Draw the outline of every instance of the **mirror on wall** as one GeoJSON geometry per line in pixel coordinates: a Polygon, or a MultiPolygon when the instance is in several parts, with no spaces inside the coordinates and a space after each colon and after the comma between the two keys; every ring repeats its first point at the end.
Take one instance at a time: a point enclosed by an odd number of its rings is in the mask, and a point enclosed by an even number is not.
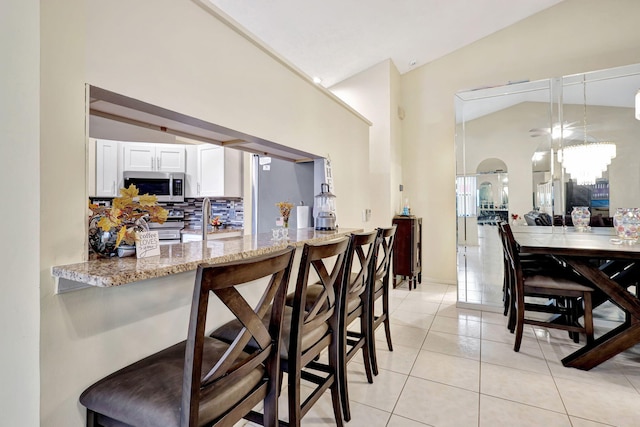
{"type": "Polygon", "coordinates": [[[618,207],[640,207],[640,171],[635,160],[640,154],[640,121],[635,118],[635,98],[640,86],[640,64],[569,76],[562,78],[562,91],[563,95],[562,114],[570,132],[560,143],[559,151],[578,151],[580,162],[578,169],[566,166],[556,158],[557,165],[563,173],[564,206],[563,213],[568,216],[574,206],[588,206],[595,220],[610,225],[610,219],[618,207]]]}
{"type": "Polygon", "coordinates": [[[635,160],[640,154],[640,121],[635,119],[635,97],[640,87],[640,64],[562,77],[461,92],[455,96],[456,126],[456,168],[458,263],[458,305],[471,304],[497,311],[502,308],[503,267],[501,246],[495,224],[502,219],[523,226],[551,226],[555,232],[570,224],[570,213],[574,206],[588,206],[592,214],[592,225],[610,225],[616,207],[640,207],[640,171],[635,160]]]}
{"type": "Polygon", "coordinates": [[[458,281],[459,301],[490,306],[500,306],[502,299],[502,286],[503,268],[501,246],[496,225],[499,220],[508,221],[513,214],[521,218],[534,208],[533,193],[538,183],[551,180],[549,149],[550,137],[548,130],[552,121],[552,80],[544,80],[463,92],[456,94],[456,128],[458,227],[458,281]]]}

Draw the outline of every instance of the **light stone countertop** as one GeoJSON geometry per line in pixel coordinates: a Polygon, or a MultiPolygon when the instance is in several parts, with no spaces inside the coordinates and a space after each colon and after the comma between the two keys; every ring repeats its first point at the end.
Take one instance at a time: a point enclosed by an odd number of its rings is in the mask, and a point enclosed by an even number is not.
{"type": "Polygon", "coordinates": [[[362,229],[340,229],[336,231],[317,231],[312,228],[290,229],[288,241],[273,241],[271,233],[248,235],[208,241],[205,248],[202,242],[179,243],[161,246],[161,255],[147,258],[126,257],[122,258],[114,257],[52,267],[52,276],[59,278],[58,293],[65,292],[90,286],[109,287],[195,270],[200,263],[222,263],[270,253],[288,246],[301,247],[306,243],[316,243],[362,231],[362,229]]]}
{"type": "MultiPolygon", "coordinates": [[[[242,228],[220,228],[215,230],[210,227],[207,234],[222,234],[229,233],[242,232],[245,230],[242,228]]],[[[183,234],[197,235],[201,235],[203,229],[199,228],[185,228],[180,232],[183,234]]]]}

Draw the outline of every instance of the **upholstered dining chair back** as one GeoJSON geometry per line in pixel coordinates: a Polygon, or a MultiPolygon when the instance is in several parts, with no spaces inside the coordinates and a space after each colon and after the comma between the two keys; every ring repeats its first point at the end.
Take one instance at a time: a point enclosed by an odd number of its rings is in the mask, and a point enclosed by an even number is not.
{"type": "Polygon", "coordinates": [[[593,332],[592,299],[593,287],[585,285],[585,279],[570,269],[562,267],[551,267],[533,268],[525,273],[520,259],[519,248],[509,224],[502,224],[503,231],[507,242],[506,246],[513,277],[513,291],[511,307],[514,311],[515,336],[514,351],[518,352],[521,344],[524,324],[528,324],[541,327],[565,330],[569,332],[569,336],[578,342],[580,333],[585,334],[588,343],[593,342],[593,332]],[[548,320],[544,319],[526,317],[525,312],[535,312],[555,315],[548,320]],[[551,303],[534,303],[525,301],[525,297],[537,297],[548,298],[551,303]],[[584,315],[583,325],[579,324],[578,318],[584,315]]]}

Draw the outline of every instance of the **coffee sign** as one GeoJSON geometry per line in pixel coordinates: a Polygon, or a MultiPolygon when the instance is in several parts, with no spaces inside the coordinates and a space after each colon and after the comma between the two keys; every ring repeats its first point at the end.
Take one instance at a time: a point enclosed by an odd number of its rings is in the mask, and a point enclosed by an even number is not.
{"type": "Polygon", "coordinates": [[[136,254],[137,258],[142,258],[156,256],[160,256],[160,248],[158,231],[149,231],[147,232],[136,232],[136,254]]]}

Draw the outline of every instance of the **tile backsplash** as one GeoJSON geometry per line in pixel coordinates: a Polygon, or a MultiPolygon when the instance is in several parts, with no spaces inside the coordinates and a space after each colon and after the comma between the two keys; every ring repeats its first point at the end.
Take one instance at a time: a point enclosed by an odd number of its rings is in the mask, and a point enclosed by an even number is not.
{"type": "MultiPolygon", "coordinates": [[[[210,217],[213,218],[219,216],[224,227],[229,228],[243,228],[244,224],[244,207],[242,198],[211,198],[211,207],[212,211],[210,217]]],[[[184,211],[184,220],[186,228],[202,228],[202,206],[203,198],[185,198],[185,202],[175,203],[158,203],[166,208],[176,208],[184,211]]],[[[90,198],[91,202],[109,206],[112,198],[90,198]]]]}
{"type": "MultiPolygon", "coordinates": [[[[211,199],[211,218],[219,216],[223,225],[227,228],[243,228],[244,220],[244,213],[243,200],[240,198],[222,198],[220,199],[211,199]]],[[[201,228],[202,224],[202,206],[203,198],[185,198],[185,202],[181,204],[173,204],[177,207],[181,207],[184,211],[185,218],[184,219],[186,228],[201,228]]]]}

